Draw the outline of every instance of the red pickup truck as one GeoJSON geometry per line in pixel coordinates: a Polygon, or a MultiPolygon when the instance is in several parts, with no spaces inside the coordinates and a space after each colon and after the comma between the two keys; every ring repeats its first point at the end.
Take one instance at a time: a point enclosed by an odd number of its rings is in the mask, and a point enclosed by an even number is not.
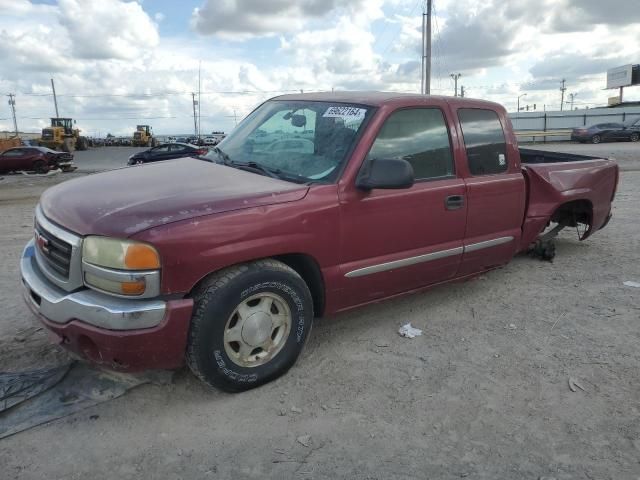
{"type": "Polygon", "coordinates": [[[280,376],[293,365],[309,335],[314,318],[454,280],[470,277],[509,262],[514,255],[534,247],[550,257],[549,238],[563,227],[579,227],[582,240],[607,225],[618,180],[618,166],[611,160],[519,149],[504,107],[490,102],[468,99],[398,94],[345,92],[280,96],[261,104],[216,148],[203,157],[176,160],[96,174],[57,185],[43,194],[35,213],[35,237],[26,247],[20,261],[26,301],[61,344],[85,359],[116,369],[176,368],[186,363],[203,382],[230,391],[247,390],[280,376]]]}

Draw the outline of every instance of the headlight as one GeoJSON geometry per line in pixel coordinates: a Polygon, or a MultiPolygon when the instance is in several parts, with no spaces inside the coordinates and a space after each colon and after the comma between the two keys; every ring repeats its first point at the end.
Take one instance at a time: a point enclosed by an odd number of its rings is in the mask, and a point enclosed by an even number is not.
{"type": "Polygon", "coordinates": [[[105,237],[89,236],[83,242],[83,255],[82,260],[84,281],[87,286],[110,293],[126,296],[149,297],[159,295],[160,259],[158,253],[155,248],[148,244],[129,240],[122,240],[105,237]]]}

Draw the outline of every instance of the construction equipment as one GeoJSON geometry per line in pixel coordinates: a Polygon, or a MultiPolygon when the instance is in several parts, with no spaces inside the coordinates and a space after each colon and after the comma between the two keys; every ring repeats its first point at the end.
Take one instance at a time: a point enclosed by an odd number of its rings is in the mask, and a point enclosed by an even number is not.
{"type": "Polygon", "coordinates": [[[156,138],[153,134],[151,126],[147,125],[137,125],[136,130],[133,135],[132,144],[133,146],[150,147],[155,147],[158,143],[156,138]]]}
{"type": "Polygon", "coordinates": [[[72,152],[75,150],[87,150],[88,143],[85,137],[80,136],[80,130],[72,127],[75,122],[70,118],[57,118],[51,118],[51,126],[42,129],[42,135],[39,140],[39,144],[55,150],[61,150],[67,152],[72,152]]]}

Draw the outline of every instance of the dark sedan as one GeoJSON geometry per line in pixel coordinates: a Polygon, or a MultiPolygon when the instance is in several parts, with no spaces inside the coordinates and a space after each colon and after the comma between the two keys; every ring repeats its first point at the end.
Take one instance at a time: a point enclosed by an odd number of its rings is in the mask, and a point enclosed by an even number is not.
{"type": "Polygon", "coordinates": [[[23,146],[8,149],[0,154],[0,173],[5,173],[13,171],[34,171],[38,173],[46,173],[51,170],[60,168],[64,171],[70,171],[75,169],[73,162],[73,155],[65,152],[58,152],[45,147],[33,146],[23,146]]]}
{"type": "Polygon", "coordinates": [[[201,156],[207,153],[209,149],[186,143],[166,143],[137,153],[129,157],[128,165],[134,165],[160,161],[185,157],[201,156]]]}
{"type": "Polygon", "coordinates": [[[571,139],[582,143],[589,142],[596,144],[607,141],[629,141],[636,142],[640,140],[640,118],[636,118],[622,123],[612,122],[593,125],[588,127],[574,128],[571,135],[571,139]]]}

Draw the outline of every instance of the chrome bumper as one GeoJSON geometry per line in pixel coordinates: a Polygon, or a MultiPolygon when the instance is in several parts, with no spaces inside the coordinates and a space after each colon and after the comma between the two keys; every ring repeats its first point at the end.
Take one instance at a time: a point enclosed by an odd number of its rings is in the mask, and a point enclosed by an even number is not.
{"type": "Polygon", "coordinates": [[[40,270],[36,261],[34,241],[32,240],[26,245],[21,258],[21,270],[25,299],[34,311],[54,323],[63,324],[75,319],[94,326],[111,330],[129,330],[154,327],[161,323],[165,315],[166,307],[166,302],[159,300],[141,300],[117,298],[88,289],[84,289],[69,293],[56,286],[46,278],[40,270]]]}

